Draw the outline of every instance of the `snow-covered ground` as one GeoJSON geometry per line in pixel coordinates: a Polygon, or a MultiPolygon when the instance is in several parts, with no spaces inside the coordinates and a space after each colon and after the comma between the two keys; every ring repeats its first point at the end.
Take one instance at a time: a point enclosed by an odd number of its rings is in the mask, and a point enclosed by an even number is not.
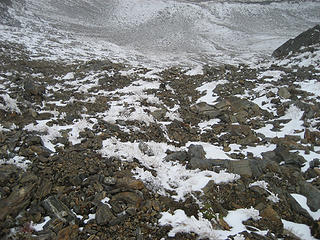
{"type": "MultiPolygon", "coordinates": [[[[291,37],[320,21],[320,3],[316,1],[291,3],[277,1],[262,4],[256,1],[250,3],[219,1],[158,1],[154,0],[130,1],[122,0],[105,3],[105,1],[54,1],[26,0],[25,8],[13,9],[9,12],[21,22],[21,26],[0,25],[1,41],[8,41],[25,45],[32,59],[43,59],[71,61],[98,58],[150,67],[147,74],[136,73],[133,67],[129,70],[120,72],[124,76],[131,76],[138,79],[122,89],[110,90],[90,91],[99,86],[98,81],[107,75],[113,76],[113,72],[100,71],[87,73],[84,78],[77,78],[73,72],[56,78],[61,82],[50,88],[55,91],[62,91],[66,86],[73,89],[74,93],[91,95],[84,102],[96,103],[98,97],[108,97],[110,108],[93,116],[84,108],[79,119],[68,125],[47,125],[47,119],[25,126],[24,130],[42,132],[41,137],[45,147],[54,152],[59,145],[54,140],[61,136],[61,131],[68,131],[69,140],[73,145],[81,142],[80,132],[86,129],[91,129],[101,119],[110,123],[125,121],[136,121],[147,125],[157,122],[165,132],[168,124],[175,120],[183,121],[179,113],[179,104],[171,108],[156,96],[148,91],[158,90],[163,78],[158,75],[163,66],[182,65],[188,70],[186,75],[195,76],[204,72],[202,66],[206,64],[219,63],[246,63],[254,65],[271,54],[272,50],[291,37]],[[164,107],[166,111],[166,122],[158,122],[151,113],[164,107]],[[149,106],[141,103],[146,102],[149,106]]],[[[229,154],[252,152],[255,157],[261,157],[261,153],[276,149],[274,144],[251,146],[244,148],[236,144],[230,145],[231,150],[227,155],[221,146],[200,142],[190,142],[181,147],[175,147],[172,140],[167,136],[168,141],[159,143],[154,141],[146,142],[153,154],[147,155],[139,149],[139,142],[122,141],[116,137],[106,139],[100,152],[103,157],[116,157],[125,161],[139,160],[140,166],[133,171],[136,177],[152,187],[158,194],[167,195],[169,191],[174,193],[171,197],[178,201],[195,192],[201,192],[203,187],[212,180],[217,184],[235,181],[241,177],[235,173],[194,170],[187,169],[185,165],[175,162],[164,161],[167,149],[173,151],[186,150],[191,143],[203,145],[207,158],[231,159],[229,154]],[[151,171],[157,172],[156,178],[151,171]]],[[[262,109],[274,114],[277,120],[290,120],[286,123],[281,123],[281,129],[276,133],[271,123],[253,131],[270,138],[291,135],[303,137],[306,127],[301,119],[304,112],[295,105],[291,105],[285,112],[285,116],[276,116],[277,110],[266,96],[267,92],[278,92],[277,82],[287,73],[277,70],[261,71],[254,89],[255,97],[248,93],[238,96],[244,99],[248,98],[262,109]],[[258,81],[267,77],[266,82],[258,81]]],[[[163,212],[159,224],[172,226],[169,236],[174,237],[177,232],[196,232],[200,237],[212,239],[225,239],[230,235],[236,235],[235,239],[246,239],[240,233],[248,228],[242,223],[248,219],[259,220],[259,211],[253,208],[247,209],[239,209],[229,212],[224,221],[232,228],[228,231],[215,230],[209,221],[202,216],[188,217],[183,210],[177,210],[173,213],[163,212]]],[[[319,65],[320,54],[319,50],[311,54],[307,53],[285,60],[271,62],[283,66],[293,66],[299,60],[299,66],[315,66],[319,65]]],[[[229,83],[225,78],[215,82],[206,82],[196,89],[204,95],[195,103],[204,102],[211,105],[218,103],[218,96],[212,91],[220,84],[229,83]]],[[[313,78],[292,83],[311,94],[309,98],[319,102],[320,92],[319,82],[313,78]]],[[[313,239],[306,225],[294,223],[283,219],[284,228],[291,231],[303,239],[313,239]]],[[[5,102],[0,104],[0,109],[9,110],[21,114],[17,101],[7,93],[0,96],[5,102]]],[[[306,172],[312,159],[320,158],[319,150],[316,146],[310,153],[298,152],[308,161],[301,170],[306,172]]],[[[268,182],[258,181],[249,185],[261,187],[269,193],[268,199],[277,205],[279,197],[268,189],[268,182]]],[[[319,210],[313,213],[307,206],[305,197],[297,194],[292,194],[302,207],[307,210],[315,220],[319,218],[319,210]]],[[[60,108],[80,99],[71,98],[66,101],[53,101],[45,103],[60,108]]],[[[220,121],[216,119],[199,123],[199,128],[204,132],[220,121]]],[[[14,157],[9,163],[13,163],[25,169],[29,161],[21,157],[14,157]]],[[[131,133],[142,130],[137,127],[123,126],[122,131],[131,133]]],[[[51,110],[55,120],[65,119],[65,115],[51,110]]],[[[33,226],[38,230],[42,230],[44,223],[33,226]]],[[[264,235],[268,232],[257,229],[256,233],[264,235]]],[[[0,125],[1,132],[11,130],[0,125]]],[[[311,123],[311,130],[319,120],[311,123]]],[[[87,221],[96,217],[92,214],[87,221]]],[[[176,94],[173,89],[169,89],[172,94],[176,94]]],[[[281,103],[288,100],[280,98],[281,103]]]]}

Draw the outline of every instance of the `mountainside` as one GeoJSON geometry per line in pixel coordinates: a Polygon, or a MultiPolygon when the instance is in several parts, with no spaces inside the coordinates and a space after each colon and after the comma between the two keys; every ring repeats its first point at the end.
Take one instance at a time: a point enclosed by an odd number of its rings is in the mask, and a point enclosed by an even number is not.
{"type": "MultiPolygon", "coordinates": [[[[320,52],[319,25],[311,28],[276,49],[273,56],[258,63],[218,64],[203,64],[187,66],[155,67],[142,64],[132,64],[103,56],[82,54],[73,40],[68,43],[58,39],[50,26],[41,25],[25,28],[23,19],[31,19],[32,14],[19,6],[31,6],[32,1],[1,1],[0,10],[8,13],[7,22],[2,21],[1,28],[4,37],[0,42],[0,239],[193,239],[320,239],[320,52]],[[313,36],[312,42],[304,41],[313,36]]],[[[101,1],[85,1],[94,6],[101,1]]],[[[275,4],[264,0],[264,4],[275,4]]]]}

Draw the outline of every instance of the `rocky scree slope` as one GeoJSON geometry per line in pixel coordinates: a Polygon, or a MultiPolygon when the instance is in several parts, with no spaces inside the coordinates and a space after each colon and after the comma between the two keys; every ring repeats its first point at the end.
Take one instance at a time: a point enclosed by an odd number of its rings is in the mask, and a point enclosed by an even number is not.
{"type": "Polygon", "coordinates": [[[0,239],[231,239],[296,239],[309,237],[320,238],[319,210],[320,206],[320,159],[320,91],[319,42],[303,48],[298,44],[290,44],[300,49],[285,57],[253,67],[242,65],[204,66],[202,72],[196,73],[189,69],[172,68],[161,70],[133,67],[101,60],[94,60],[87,62],[65,63],[31,59],[23,46],[1,41],[0,102],[0,239]],[[290,222],[305,225],[311,235],[306,235],[289,227],[290,222]],[[235,226],[232,221],[232,215],[240,211],[248,215],[235,226]]]}

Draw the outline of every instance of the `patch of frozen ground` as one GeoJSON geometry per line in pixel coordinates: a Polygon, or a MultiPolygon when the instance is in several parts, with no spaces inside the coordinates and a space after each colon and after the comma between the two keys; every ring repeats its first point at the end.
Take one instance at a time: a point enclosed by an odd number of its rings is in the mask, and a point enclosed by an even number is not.
{"type": "Polygon", "coordinates": [[[318,45],[316,50],[312,52],[308,52],[296,54],[290,57],[282,60],[274,60],[274,62],[273,63],[278,65],[280,66],[284,66],[290,68],[294,68],[297,66],[301,68],[302,67],[306,67],[313,66],[316,68],[314,69],[320,70],[320,50],[319,45],[318,45]]]}
{"type": "Polygon", "coordinates": [[[282,126],[280,130],[281,131],[272,131],[273,126],[272,124],[268,124],[264,127],[257,130],[255,130],[255,132],[263,134],[267,137],[273,138],[276,137],[285,137],[285,135],[296,135],[301,137],[302,139],[304,136],[304,132],[305,128],[303,125],[304,122],[301,119],[304,113],[304,112],[297,107],[293,105],[290,105],[289,109],[287,109],[285,115],[277,119],[282,120],[287,120],[290,122],[283,124],[280,125],[282,126]]]}
{"type": "Polygon", "coordinates": [[[61,137],[61,135],[60,131],[65,130],[69,130],[69,140],[72,144],[76,144],[81,142],[81,138],[79,138],[79,136],[80,132],[86,129],[92,129],[93,125],[96,123],[96,119],[92,118],[93,119],[82,119],[76,120],[75,119],[74,124],[70,125],[62,126],[55,124],[51,125],[53,126],[48,126],[47,124],[49,120],[45,120],[37,121],[37,123],[36,124],[32,123],[24,127],[24,130],[30,131],[34,131],[42,133],[41,138],[44,144],[44,147],[48,148],[48,149],[53,152],[57,151],[55,149],[56,145],[52,143],[52,141],[59,137],[61,137]]]}
{"type": "Polygon", "coordinates": [[[317,210],[319,211],[314,212],[311,210],[307,204],[307,198],[305,196],[298,194],[291,194],[292,197],[299,203],[301,207],[307,211],[312,218],[316,221],[320,218],[320,209],[317,210]]]}
{"type": "Polygon", "coordinates": [[[2,110],[17,112],[15,113],[21,114],[21,112],[18,106],[17,105],[17,100],[13,99],[7,94],[4,94],[0,95],[0,97],[3,99],[4,103],[5,104],[0,103],[0,109],[4,109],[2,110]]]}
{"type": "Polygon", "coordinates": [[[204,83],[201,87],[195,88],[201,93],[205,93],[205,95],[201,97],[197,100],[197,103],[204,102],[205,102],[208,104],[214,104],[218,98],[219,96],[213,92],[216,87],[220,84],[224,84],[228,82],[229,81],[223,80],[219,80],[217,81],[210,82],[208,83],[204,83]]]}
{"type": "Polygon", "coordinates": [[[300,85],[301,89],[302,90],[307,92],[313,94],[313,96],[310,96],[309,99],[314,99],[318,97],[319,97],[320,93],[320,82],[316,80],[305,80],[301,82],[294,82],[299,85],[300,85]]]}
{"type": "MultiPolygon", "coordinates": [[[[132,142],[121,142],[115,138],[103,140],[103,147],[101,151],[102,156],[107,157],[117,157],[122,160],[132,161],[133,158],[138,160],[142,166],[146,167],[148,170],[141,168],[136,168],[133,172],[135,173],[136,177],[142,180],[153,189],[157,191],[160,194],[167,195],[166,190],[174,191],[176,195],[171,196],[176,200],[183,200],[187,194],[191,194],[196,191],[202,191],[202,188],[212,179],[216,184],[230,182],[240,179],[238,175],[222,171],[218,173],[212,171],[190,170],[183,165],[177,162],[165,161],[164,160],[167,150],[176,151],[181,150],[165,143],[148,142],[146,143],[151,149],[154,155],[155,156],[149,156],[141,152],[138,142],[130,143],[132,142]],[[157,175],[155,177],[148,169],[156,171],[157,175]]],[[[208,145],[205,149],[209,149],[208,145]]]]}
{"type": "Polygon", "coordinates": [[[281,76],[286,74],[285,73],[285,72],[277,70],[269,70],[265,71],[258,75],[258,79],[264,79],[265,81],[272,82],[276,82],[281,79],[281,76]]]}
{"type": "Polygon", "coordinates": [[[0,165],[5,164],[12,164],[17,166],[18,167],[24,169],[22,170],[26,170],[27,169],[29,164],[31,164],[31,161],[26,159],[25,157],[20,156],[16,156],[8,159],[0,159],[0,165]]]}
{"type": "Polygon", "coordinates": [[[292,233],[300,239],[313,240],[317,240],[311,235],[311,231],[309,227],[310,226],[308,226],[304,224],[300,224],[282,219],[282,222],[284,226],[285,227],[283,228],[292,233]]]}
{"type": "MultiPolygon", "coordinates": [[[[188,217],[183,210],[178,209],[172,214],[168,212],[163,212],[161,217],[158,223],[162,226],[167,225],[173,226],[169,233],[169,237],[174,237],[178,232],[182,232],[189,233],[193,232],[197,234],[202,238],[206,238],[218,240],[228,239],[228,236],[233,235],[238,235],[238,237],[242,237],[238,234],[244,231],[248,231],[243,222],[250,219],[255,220],[260,220],[259,211],[253,208],[248,209],[238,209],[233,211],[229,211],[228,216],[224,217],[224,221],[231,227],[230,231],[218,230],[213,229],[212,225],[208,220],[203,217],[201,213],[198,214],[198,220],[195,216],[188,217]]],[[[266,235],[267,231],[256,231],[260,234],[266,235]]]]}

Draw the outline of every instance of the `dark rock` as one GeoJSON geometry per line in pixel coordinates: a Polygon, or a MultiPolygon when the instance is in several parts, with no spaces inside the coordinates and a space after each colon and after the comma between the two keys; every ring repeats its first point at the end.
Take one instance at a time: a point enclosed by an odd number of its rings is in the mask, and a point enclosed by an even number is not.
{"type": "Polygon", "coordinates": [[[37,84],[30,80],[28,80],[24,82],[24,87],[25,91],[28,95],[35,96],[43,96],[43,95],[45,92],[45,87],[37,84]]]}
{"type": "Polygon", "coordinates": [[[307,199],[307,203],[309,207],[312,211],[316,211],[320,209],[320,190],[311,184],[306,182],[300,182],[299,187],[300,185],[300,194],[304,195],[307,199]]]}
{"type": "Polygon", "coordinates": [[[311,229],[311,231],[312,237],[313,235],[316,239],[320,239],[320,221],[316,221],[312,224],[311,229]]]}
{"type": "Polygon", "coordinates": [[[37,190],[36,195],[35,195],[37,199],[41,199],[45,197],[50,194],[52,187],[52,182],[50,180],[46,179],[42,179],[42,180],[37,190]]]}
{"type": "Polygon", "coordinates": [[[2,199],[0,201],[0,210],[1,208],[0,215],[0,219],[1,221],[5,219],[7,215],[11,215],[15,218],[19,213],[19,212],[29,205],[31,197],[32,197],[32,191],[34,188],[34,184],[29,184],[29,185],[22,187],[19,188],[17,187],[12,190],[12,192],[8,198],[2,199]]]}
{"type": "Polygon", "coordinates": [[[75,223],[76,217],[64,203],[63,203],[54,196],[50,196],[42,202],[43,207],[54,217],[62,221],[63,222],[75,223]]]}
{"type": "Polygon", "coordinates": [[[143,198],[141,196],[134,192],[121,192],[117,194],[116,194],[113,196],[111,201],[114,202],[124,202],[125,204],[138,207],[141,203],[143,200],[143,198]]]}
{"type": "Polygon", "coordinates": [[[274,150],[276,154],[281,160],[285,162],[285,164],[292,165],[300,167],[302,167],[306,161],[304,158],[297,153],[288,152],[290,151],[286,148],[282,146],[276,146],[278,147],[274,150]]]}
{"type": "Polygon", "coordinates": [[[110,222],[115,220],[116,218],[116,217],[113,213],[111,209],[108,205],[104,204],[101,204],[98,208],[96,212],[96,214],[95,218],[98,225],[108,225],[110,222]]]}
{"type": "Polygon", "coordinates": [[[7,164],[9,165],[0,165],[0,185],[5,184],[7,184],[10,178],[14,175],[18,174],[22,172],[22,169],[18,167],[15,165],[7,164]]]}
{"type": "Polygon", "coordinates": [[[187,161],[188,159],[188,155],[186,151],[177,151],[179,152],[174,152],[167,155],[165,158],[166,161],[177,161],[182,162],[182,163],[187,161]]]}
{"type": "Polygon", "coordinates": [[[79,231],[79,227],[76,225],[71,225],[61,229],[58,233],[57,240],[68,240],[77,239],[79,231]]]}
{"type": "Polygon", "coordinates": [[[282,45],[273,52],[272,56],[278,58],[286,57],[287,56],[292,52],[294,53],[299,51],[302,47],[307,47],[316,44],[320,43],[320,25],[316,25],[315,27],[311,28],[297,36],[296,38],[292,39],[289,40],[282,45]]]}

